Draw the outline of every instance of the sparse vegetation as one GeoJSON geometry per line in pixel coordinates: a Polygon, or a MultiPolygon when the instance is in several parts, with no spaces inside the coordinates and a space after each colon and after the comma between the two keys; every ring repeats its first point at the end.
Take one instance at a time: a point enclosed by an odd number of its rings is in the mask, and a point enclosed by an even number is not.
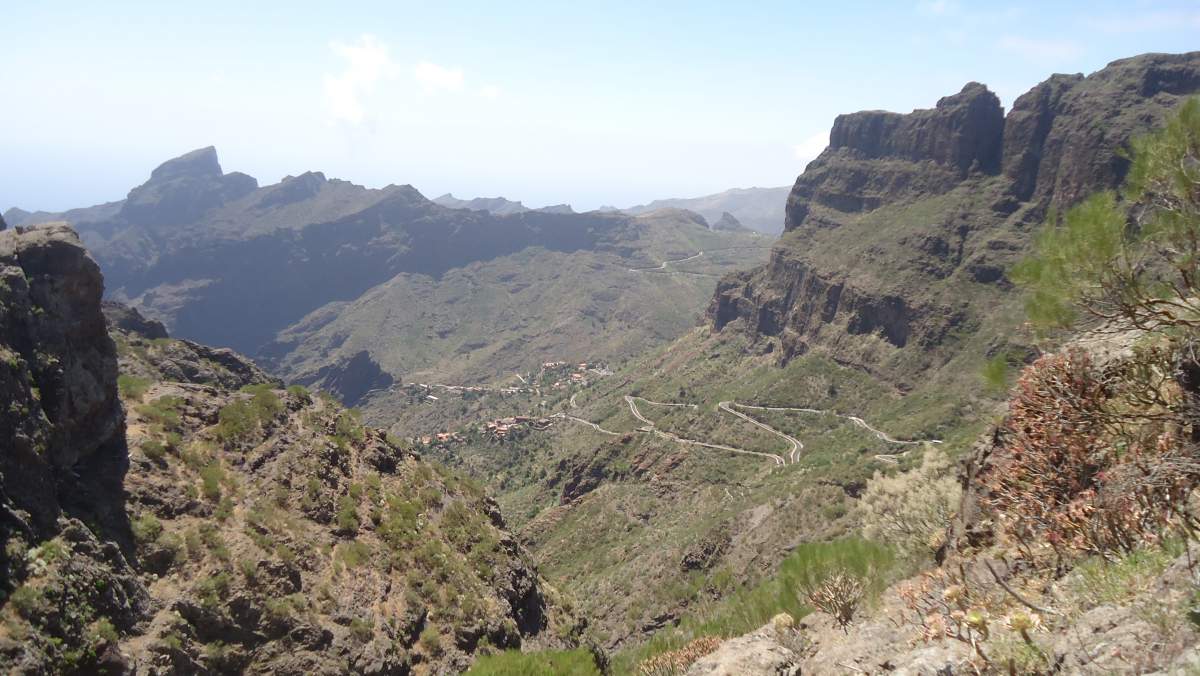
{"type": "Polygon", "coordinates": [[[961,497],[961,489],[953,474],[953,465],[947,456],[936,446],[930,445],[925,448],[920,467],[910,471],[889,476],[878,472],[868,484],[858,504],[864,538],[880,542],[887,542],[904,554],[929,556],[943,544],[951,516],[961,497]]]}
{"type": "Polygon", "coordinates": [[[123,374],[118,377],[118,386],[121,397],[136,401],[141,401],[147,391],[152,383],[149,379],[141,378],[125,374],[123,374]]]}
{"type": "Polygon", "coordinates": [[[601,673],[592,654],[582,649],[566,651],[548,651],[530,652],[508,651],[494,655],[485,655],[478,658],[470,670],[466,672],[468,676],[600,676],[601,673]]]}
{"type": "Polygon", "coordinates": [[[816,608],[832,616],[845,631],[853,620],[865,593],[864,585],[860,578],[843,570],[836,570],[815,584],[806,585],[803,590],[804,598],[816,608]]]}

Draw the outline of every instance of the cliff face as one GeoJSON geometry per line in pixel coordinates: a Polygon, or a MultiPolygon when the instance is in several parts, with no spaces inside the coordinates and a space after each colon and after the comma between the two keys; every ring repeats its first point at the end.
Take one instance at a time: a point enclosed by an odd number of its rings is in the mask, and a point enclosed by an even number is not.
{"type": "Polygon", "coordinates": [[[863,367],[897,367],[899,380],[912,377],[938,359],[937,350],[953,337],[977,328],[1006,301],[1004,270],[1024,251],[1031,231],[1051,206],[1068,205],[1097,190],[1116,187],[1128,167],[1119,152],[1132,136],[1150,130],[1185,97],[1200,92],[1200,52],[1178,55],[1150,54],[1118,61],[1089,76],[1056,74],[1016,100],[1006,117],[995,95],[976,82],[939,101],[934,109],[902,114],[872,111],[837,117],[828,147],[797,180],[788,199],[786,229],[765,267],[722,279],[707,312],[717,331],[734,322],[756,338],[776,339],[784,358],[818,347],[863,367]],[[897,351],[915,342],[927,356],[900,356],[897,351]]]}
{"type": "Polygon", "coordinates": [[[86,253],[73,231],[60,224],[26,231],[17,228],[0,234],[0,396],[6,403],[0,414],[0,474],[4,478],[0,500],[29,515],[28,525],[39,534],[51,529],[61,510],[59,493],[79,495],[80,485],[97,477],[81,469],[95,463],[118,469],[124,458],[124,417],[117,395],[117,356],[99,305],[104,285],[98,266],[86,253]]]}

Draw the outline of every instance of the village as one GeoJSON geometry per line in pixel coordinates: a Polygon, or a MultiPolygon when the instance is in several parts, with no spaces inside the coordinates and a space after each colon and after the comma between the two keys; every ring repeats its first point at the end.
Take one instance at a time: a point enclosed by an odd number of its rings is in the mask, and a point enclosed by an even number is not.
{"type": "MultiPolygon", "coordinates": [[[[464,400],[487,394],[512,395],[529,393],[539,398],[544,390],[563,391],[588,387],[596,378],[608,376],[613,373],[606,365],[594,362],[547,361],[542,363],[537,373],[528,379],[520,374],[513,374],[523,385],[490,386],[484,385],[450,385],[438,383],[409,383],[401,387],[413,398],[428,402],[439,402],[443,399],[434,393],[435,389],[445,393],[457,393],[464,400]]],[[[518,415],[491,419],[478,426],[479,433],[485,438],[504,441],[518,431],[528,429],[538,431],[547,429],[555,423],[553,417],[537,417],[526,415],[518,415]]],[[[412,438],[413,444],[445,450],[454,445],[466,443],[468,439],[461,432],[444,431],[412,438]]],[[[573,394],[570,401],[574,404],[573,394]]]]}

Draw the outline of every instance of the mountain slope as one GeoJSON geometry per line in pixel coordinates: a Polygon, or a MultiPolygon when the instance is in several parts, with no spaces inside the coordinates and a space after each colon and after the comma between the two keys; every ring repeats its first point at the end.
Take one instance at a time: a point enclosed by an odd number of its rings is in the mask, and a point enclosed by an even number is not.
{"type": "Polygon", "coordinates": [[[973,83],[929,109],[905,115],[869,111],[837,118],[829,147],[798,179],[788,202],[788,227],[763,268],[733,274],[720,281],[709,308],[710,324],[574,393],[548,400],[546,409],[563,413],[546,433],[531,432],[517,441],[470,440],[445,450],[445,457],[489,480],[547,574],[577,592],[609,645],[633,645],[695,607],[760,577],[800,543],[833,537],[855,528],[854,504],[873,472],[912,468],[926,448],[903,441],[940,440],[936,448],[956,458],[973,444],[1001,404],[978,380],[985,361],[1000,354],[1019,360],[1031,353],[1032,336],[1020,331],[1021,307],[1004,273],[1024,252],[1049,208],[1116,185],[1125,167],[1118,151],[1131,136],[1149,131],[1186,96],[1200,94],[1200,54],[1148,55],[1120,61],[1091,76],[1055,76],[1020,98],[1007,117],[987,88],[973,83]],[[730,407],[775,430],[778,435],[727,411],[730,407]],[[782,457],[784,464],[729,448],[782,457]],[[797,456],[789,438],[804,444],[797,456]]]}
{"type": "Polygon", "coordinates": [[[674,338],[696,323],[713,278],[761,261],[769,243],[743,230],[714,233],[692,214],[672,209],[636,217],[613,213],[515,209],[505,216],[470,208],[447,208],[429,201],[408,185],[372,190],[310,172],[263,188],[243,174],[221,172],[214,148],[203,148],[163,164],[123,202],[73,213],[88,220],[78,224],[109,281],[109,295],[163,321],[174,334],[251,353],[291,379],[326,386],[355,403],[369,390],[384,388],[409,376],[478,382],[553,359],[618,359],[674,338]],[[597,332],[611,339],[594,341],[597,332]]]}
{"type": "MultiPolygon", "coordinates": [[[[535,247],[450,270],[440,277],[401,273],[349,303],[334,304],[316,311],[283,332],[262,353],[276,371],[294,381],[329,386],[330,377],[364,353],[372,363],[395,380],[474,384],[512,377],[513,371],[528,372],[545,361],[604,362],[625,359],[667,342],[694,326],[714,280],[724,273],[762,259],[768,243],[745,232],[713,232],[689,212],[666,210],[620,222],[591,249],[556,251],[535,247]]],[[[354,388],[338,387],[344,395],[354,388]]]]}
{"type": "Polygon", "coordinates": [[[710,223],[718,223],[726,212],[732,215],[735,219],[753,230],[767,234],[778,234],[781,230],[789,188],[785,186],[776,188],[737,188],[707,196],[692,198],[659,199],[644,205],[637,205],[622,210],[627,213],[640,214],[664,208],[686,209],[700,214],[710,223]]]}
{"type": "Polygon", "coordinates": [[[463,671],[485,646],[574,646],[582,628],[559,604],[506,528],[497,508],[474,483],[436,467],[379,431],[361,426],[355,415],[328,398],[311,396],[301,388],[280,389],[261,370],[235,353],[162,337],[161,328],[126,309],[108,305],[110,324],[102,313],[100,272],[70,229],[62,225],[0,232],[0,387],[11,404],[0,413],[0,559],[4,602],[0,607],[0,664],[6,673],[442,673],[463,671]]]}

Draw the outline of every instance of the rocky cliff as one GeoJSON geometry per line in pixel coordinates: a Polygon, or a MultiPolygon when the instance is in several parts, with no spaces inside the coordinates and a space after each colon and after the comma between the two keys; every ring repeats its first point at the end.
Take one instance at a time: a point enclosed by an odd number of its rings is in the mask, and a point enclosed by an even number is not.
{"type": "Polygon", "coordinates": [[[1149,130],[1187,96],[1200,93],[1200,52],[1179,55],[1151,54],[1118,61],[1091,75],[1055,75],[1017,99],[1006,117],[995,95],[978,83],[970,83],[957,94],[941,99],[933,109],[901,114],[873,111],[840,116],[834,123],[828,147],[797,180],[787,201],[786,230],[763,268],[726,277],[719,284],[708,310],[711,325],[719,331],[734,323],[787,358],[814,349],[826,350],[844,362],[890,374],[902,385],[929,366],[946,362],[956,343],[978,333],[1009,302],[1004,271],[1026,247],[1031,230],[1053,206],[1070,204],[1093,191],[1117,186],[1127,165],[1120,151],[1132,136],[1149,130]]]}
{"type": "Polygon", "coordinates": [[[427,462],[398,440],[365,425],[331,398],[293,387],[285,390],[247,359],[231,351],[168,338],[162,326],[127,308],[101,302],[104,279],[70,227],[53,225],[0,232],[0,389],[7,402],[0,416],[0,667],[6,673],[445,673],[462,671],[482,648],[574,645],[583,626],[566,613],[506,527],[495,503],[475,484],[427,462]]]}
{"type": "Polygon", "coordinates": [[[19,228],[0,233],[0,391],[6,404],[0,412],[2,495],[11,527],[41,535],[50,531],[63,511],[63,501],[95,488],[88,485],[100,476],[119,475],[124,461],[124,416],[117,395],[117,355],[99,306],[104,286],[98,266],[84,250],[74,232],[62,224],[25,231],[19,228]]]}

